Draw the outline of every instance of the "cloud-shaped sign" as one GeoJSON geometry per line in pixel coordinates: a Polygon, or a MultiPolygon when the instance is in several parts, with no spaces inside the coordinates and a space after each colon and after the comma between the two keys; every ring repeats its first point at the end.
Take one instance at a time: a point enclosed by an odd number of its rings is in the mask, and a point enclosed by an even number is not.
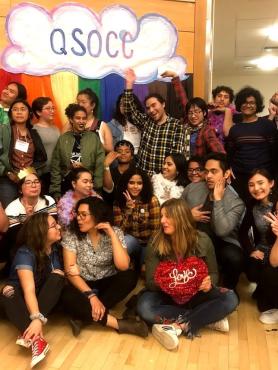
{"type": "Polygon", "coordinates": [[[186,61],[181,57],[175,55],[178,38],[175,26],[166,18],[158,14],[147,14],[140,19],[127,7],[116,5],[107,8],[99,15],[86,7],[76,3],[65,3],[57,7],[51,12],[38,5],[27,3],[22,3],[12,9],[6,19],[6,30],[11,44],[2,52],[1,61],[4,70],[15,73],[23,73],[40,76],[66,70],[87,78],[101,78],[111,73],[116,73],[123,76],[126,68],[131,67],[135,69],[138,83],[146,83],[158,78],[160,73],[168,69],[175,70],[179,75],[184,76],[186,61]]]}

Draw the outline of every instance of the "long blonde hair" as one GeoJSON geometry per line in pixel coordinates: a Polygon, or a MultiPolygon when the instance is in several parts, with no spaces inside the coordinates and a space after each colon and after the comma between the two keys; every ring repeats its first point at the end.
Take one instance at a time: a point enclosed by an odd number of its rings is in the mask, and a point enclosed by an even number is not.
{"type": "Polygon", "coordinates": [[[159,255],[164,256],[168,256],[174,253],[178,256],[184,257],[189,254],[191,250],[196,248],[197,243],[198,239],[198,234],[194,220],[190,209],[187,204],[185,200],[181,199],[173,199],[168,200],[162,204],[161,209],[165,210],[168,217],[174,221],[175,232],[173,236],[169,236],[165,234],[161,225],[153,240],[153,248],[159,255]]]}

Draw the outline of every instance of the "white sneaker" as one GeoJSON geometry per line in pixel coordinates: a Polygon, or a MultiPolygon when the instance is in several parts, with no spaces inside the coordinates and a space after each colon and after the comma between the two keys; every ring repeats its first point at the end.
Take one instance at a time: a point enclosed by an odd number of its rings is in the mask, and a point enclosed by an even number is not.
{"type": "Polygon", "coordinates": [[[209,328],[213,330],[215,330],[223,332],[229,332],[229,323],[227,317],[225,317],[225,318],[216,322],[212,323],[206,326],[209,328]]]}
{"type": "Polygon", "coordinates": [[[32,344],[32,340],[30,339],[28,340],[23,337],[24,336],[18,336],[16,342],[16,344],[26,348],[30,348],[32,344]]]}
{"type": "Polygon", "coordinates": [[[267,324],[274,324],[278,323],[278,309],[272,309],[262,312],[260,316],[259,315],[259,319],[262,323],[267,324]]]}
{"type": "Polygon", "coordinates": [[[179,343],[179,341],[178,337],[182,332],[182,330],[178,328],[175,328],[174,325],[156,324],[155,323],[152,327],[152,333],[155,338],[167,349],[169,350],[173,350],[177,348],[179,343]]]}

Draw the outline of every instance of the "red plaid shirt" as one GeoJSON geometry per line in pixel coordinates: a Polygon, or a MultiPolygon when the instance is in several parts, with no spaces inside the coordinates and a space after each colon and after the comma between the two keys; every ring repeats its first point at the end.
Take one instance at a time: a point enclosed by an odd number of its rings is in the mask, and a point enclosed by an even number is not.
{"type": "MultiPolygon", "coordinates": [[[[203,157],[209,153],[214,152],[225,153],[225,150],[222,144],[217,137],[214,129],[206,124],[198,131],[197,139],[196,139],[194,155],[199,155],[197,156],[203,157]]],[[[172,81],[175,91],[177,98],[182,105],[185,113],[185,108],[188,101],[187,97],[179,77],[174,77],[172,81]]]]}

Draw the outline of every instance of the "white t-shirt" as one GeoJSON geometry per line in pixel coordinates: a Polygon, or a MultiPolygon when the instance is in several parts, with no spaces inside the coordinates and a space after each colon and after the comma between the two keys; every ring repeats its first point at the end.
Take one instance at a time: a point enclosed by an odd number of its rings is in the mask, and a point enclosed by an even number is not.
{"type": "MultiPolygon", "coordinates": [[[[9,220],[9,227],[15,226],[24,222],[26,218],[26,211],[23,205],[20,200],[20,198],[18,198],[13,201],[6,207],[5,212],[9,220]]],[[[50,196],[46,195],[45,197],[48,201],[48,205],[46,204],[46,200],[43,198],[39,197],[38,201],[34,208],[34,213],[36,213],[44,211],[52,215],[56,215],[57,214],[57,210],[55,200],[50,196]]]]}
{"type": "Polygon", "coordinates": [[[137,154],[140,144],[141,137],[141,133],[139,129],[134,125],[129,122],[127,122],[125,126],[122,127],[123,131],[123,139],[126,140],[130,141],[133,144],[134,148],[134,154],[137,154]]]}

